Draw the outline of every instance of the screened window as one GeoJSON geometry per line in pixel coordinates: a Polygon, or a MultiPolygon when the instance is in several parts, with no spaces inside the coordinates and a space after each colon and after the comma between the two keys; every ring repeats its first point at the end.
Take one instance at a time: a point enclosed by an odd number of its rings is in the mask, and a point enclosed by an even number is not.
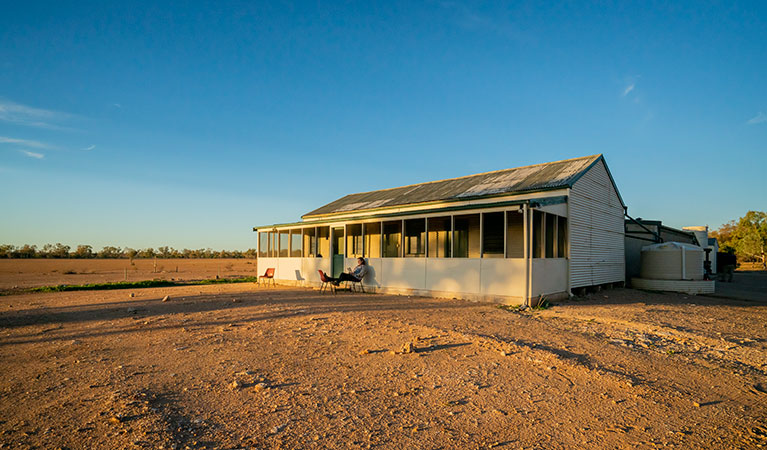
{"type": "Polygon", "coordinates": [[[317,241],[316,236],[316,232],[315,228],[304,228],[303,231],[303,257],[315,257],[316,253],[317,253],[316,248],[317,241]]]}
{"type": "Polygon", "coordinates": [[[346,241],[346,257],[363,257],[363,251],[362,226],[361,224],[353,224],[351,225],[347,225],[346,230],[347,234],[346,241]]]}
{"type": "Polygon", "coordinates": [[[557,257],[562,258],[566,258],[568,254],[567,243],[567,218],[565,217],[557,216],[557,257]]]}
{"type": "Polygon", "coordinates": [[[454,236],[455,239],[453,257],[459,257],[479,258],[480,254],[480,223],[479,214],[470,214],[472,215],[455,216],[454,221],[455,225],[454,236]]]}
{"type": "Polygon", "coordinates": [[[330,255],[329,227],[325,226],[317,228],[317,257],[329,257],[330,255]]]}
{"type": "Polygon", "coordinates": [[[302,257],[302,241],[301,230],[299,229],[297,230],[290,230],[290,257],[302,257]]]}
{"type": "Polygon", "coordinates": [[[532,237],[533,237],[532,252],[532,258],[543,258],[543,244],[544,236],[543,232],[544,222],[544,213],[537,210],[533,210],[532,237]]]}
{"type": "Polygon", "coordinates": [[[426,235],[426,228],[425,219],[411,219],[405,221],[405,257],[425,257],[426,235]]]}
{"type": "Polygon", "coordinates": [[[509,258],[524,258],[524,215],[521,210],[507,212],[507,227],[506,231],[507,237],[506,249],[507,251],[506,256],[509,258]]]}
{"type": "Polygon", "coordinates": [[[492,258],[502,258],[504,255],[504,212],[495,212],[493,213],[483,213],[482,221],[483,225],[482,237],[483,241],[483,248],[482,253],[483,257],[492,258]]]}
{"type": "Polygon", "coordinates": [[[557,233],[556,235],[557,216],[553,214],[545,214],[545,233],[546,237],[545,242],[545,258],[555,258],[556,240],[557,233]]]}
{"type": "Polygon", "coordinates": [[[450,257],[451,233],[451,217],[444,217],[440,218],[428,218],[428,256],[431,258],[441,258],[450,257]]]}
{"type": "Polygon", "coordinates": [[[364,247],[365,257],[376,258],[381,257],[381,223],[368,223],[364,225],[364,247]]]}
{"type": "Polygon", "coordinates": [[[289,231],[279,231],[279,257],[289,257],[289,231]]]}
{"type": "Polygon", "coordinates": [[[263,258],[268,257],[269,243],[269,236],[267,232],[259,232],[259,248],[258,257],[263,258]]]}
{"type": "Polygon", "coordinates": [[[273,257],[278,257],[278,233],[276,232],[270,232],[270,256],[273,257]]]}
{"type": "Polygon", "coordinates": [[[394,222],[383,222],[383,257],[400,257],[401,235],[401,221],[396,221],[394,222]]]}

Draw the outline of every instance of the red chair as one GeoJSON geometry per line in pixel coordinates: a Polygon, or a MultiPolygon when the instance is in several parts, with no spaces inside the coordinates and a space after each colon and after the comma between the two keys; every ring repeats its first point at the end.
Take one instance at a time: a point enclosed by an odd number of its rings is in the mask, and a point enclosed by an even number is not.
{"type": "Polygon", "coordinates": [[[321,294],[327,291],[327,289],[329,286],[334,295],[337,294],[336,290],[336,286],[332,283],[332,279],[327,276],[322,270],[318,270],[321,282],[322,282],[320,290],[321,294]]]}
{"type": "Polygon", "coordinates": [[[276,287],[276,285],[274,279],[274,275],[275,269],[273,268],[268,268],[265,273],[265,274],[258,277],[257,284],[261,285],[260,284],[261,280],[263,279],[265,283],[266,286],[268,286],[270,280],[272,285],[276,287]]]}

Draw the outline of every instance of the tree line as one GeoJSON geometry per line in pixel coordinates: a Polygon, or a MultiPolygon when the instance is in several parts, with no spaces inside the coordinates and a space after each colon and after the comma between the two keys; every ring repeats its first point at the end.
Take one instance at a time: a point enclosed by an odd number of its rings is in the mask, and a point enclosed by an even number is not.
{"type": "Polygon", "coordinates": [[[767,213],[759,211],[749,211],[746,215],[736,220],[730,221],[711,233],[711,236],[717,238],[721,252],[733,253],[737,255],[739,261],[758,261],[763,263],[767,263],[766,255],[767,249],[767,213]]]}
{"type": "Polygon", "coordinates": [[[178,250],[171,247],[165,247],[138,249],[107,246],[96,252],[91,245],[79,245],[73,249],[69,245],[57,244],[46,244],[40,249],[35,245],[26,244],[19,246],[7,244],[0,245],[0,259],[17,258],[27,258],[92,259],[98,258],[107,259],[117,259],[121,258],[130,259],[163,258],[253,258],[257,257],[256,249],[249,249],[245,251],[234,250],[188,249],[178,250]]]}

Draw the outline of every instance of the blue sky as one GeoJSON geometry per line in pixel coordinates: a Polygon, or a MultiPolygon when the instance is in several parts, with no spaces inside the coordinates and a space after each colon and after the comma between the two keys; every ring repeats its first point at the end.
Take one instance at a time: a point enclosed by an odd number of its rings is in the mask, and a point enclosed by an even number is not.
{"type": "Polygon", "coordinates": [[[244,249],[255,246],[254,225],[295,221],[304,213],[346,194],[603,152],[632,216],[662,220],[672,226],[708,224],[714,228],[751,210],[767,210],[767,6],[762,2],[462,2],[458,1],[272,2],[54,2],[3,2],[0,13],[0,242],[10,244],[60,242],[71,245],[244,249]]]}

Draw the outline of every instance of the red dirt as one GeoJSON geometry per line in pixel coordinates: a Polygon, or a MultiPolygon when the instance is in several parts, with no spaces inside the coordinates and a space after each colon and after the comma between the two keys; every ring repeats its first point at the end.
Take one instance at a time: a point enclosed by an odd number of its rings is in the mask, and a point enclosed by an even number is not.
{"type": "Polygon", "coordinates": [[[517,448],[563,449],[582,448],[757,448],[767,442],[767,304],[626,290],[605,291],[539,311],[515,312],[484,303],[377,295],[320,295],[315,290],[292,288],[260,288],[247,284],[112,291],[6,295],[0,298],[0,446],[11,448],[354,448],[412,449],[517,448]],[[412,343],[413,353],[402,353],[412,343]]]}
{"type": "Polygon", "coordinates": [[[0,259],[0,291],[46,285],[71,284],[82,284],[127,281],[139,281],[155,279],[172,280],[190,280],[209,279],[217,277],[256,276],[256,260],[244,259],[138,259],[131,260],[127,259],[0,259]]]}

